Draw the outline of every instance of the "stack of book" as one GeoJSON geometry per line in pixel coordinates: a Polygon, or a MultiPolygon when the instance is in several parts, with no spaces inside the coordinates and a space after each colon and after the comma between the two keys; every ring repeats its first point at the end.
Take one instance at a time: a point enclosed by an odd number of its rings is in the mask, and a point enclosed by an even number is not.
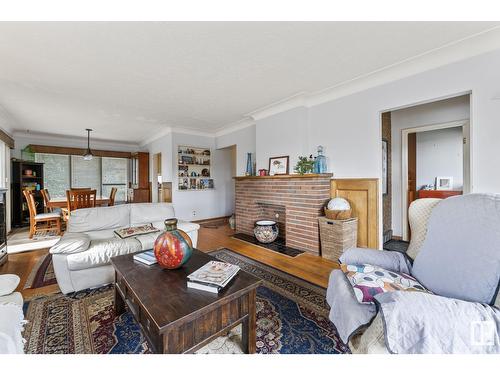
{"type": "Polygon", "coordinates": [[[190,288],[216,293],[222,290],[234,277],[240,269],[238,266],[227,263],[215,261],[211,261],[206,264],[188,276],[187,287],[190,288]]]}
{"type": "Polygon", "coordinates": [[[156,257],[155,256],[153,250],[149,250],[147,251],[135,254],[133,257],[134,260],[147,265],[152,265],[157,263],[156,257]]]}

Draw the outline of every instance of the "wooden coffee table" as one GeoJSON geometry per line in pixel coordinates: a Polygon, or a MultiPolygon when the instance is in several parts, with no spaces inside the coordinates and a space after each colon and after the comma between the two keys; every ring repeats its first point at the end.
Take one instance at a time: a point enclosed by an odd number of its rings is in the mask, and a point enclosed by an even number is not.
{"type": "Polygon", "coordinates": [[[188,353],[196,351],[217,337],[225,334],[237,325],[242,324],[242,334],[243,352],[248,353],[255,353],[256,345],[256,289],[261,284],[261,280],[241,270],[224,290],[217,294],[187,288],[187,276],[194,271],[215,258],[195,249],[192,257],[182,268],[175,270],[165,270],[157,265],[149,266],[134,261],[132,253],[112,258],[112,264],[115,270],[115,308],[117,316],[123,313],[126,305],[139,324],[154,352],[159,353],[188,353]]]}

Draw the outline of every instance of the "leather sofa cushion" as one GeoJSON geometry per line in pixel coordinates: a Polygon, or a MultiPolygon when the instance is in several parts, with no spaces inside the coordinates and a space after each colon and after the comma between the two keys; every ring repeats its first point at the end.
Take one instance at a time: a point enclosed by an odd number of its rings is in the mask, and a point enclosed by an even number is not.
{"type": "Polygon", "coordinates": [[[82,233],[65,233],[61,238],[55,245],[51,247],[50,252],[52,254],[61,253],[68,254],[81,252],[87,250],[90,244],[91,239],[88,234],[82,233]]]}
{"type": "Polygon", "coordinates": [[[175,218],[175,212],[172,204],[168,203],[141,203],[130,205],[130,225],[133,226],[146,223],[150,223],[161,222],[161,227],[155,226],[159,229],[164,229],[164,225],[163,223],[165,219],[171,218],[175,218]]]}
{"type": "Polygon", "coordinates": [[[79,270],[97,267],[109,264],[111,257],[138,252],[142,250],[141,243],[133,238],[124,239],[112,238],[100,240],[92,240],[88,250],[80,253],[67,255],[67,262],[69,270],[79,270]]]}
{"type": "Polygon", "coordinates": [[[68,232],[87,232],[114,229],[129,226],[130,218],[130,209],[131,205],[127,204],[108,207],[100,207],[84,209],[79,209],[72,212],[69,218],[68,225],[68,232]]]}

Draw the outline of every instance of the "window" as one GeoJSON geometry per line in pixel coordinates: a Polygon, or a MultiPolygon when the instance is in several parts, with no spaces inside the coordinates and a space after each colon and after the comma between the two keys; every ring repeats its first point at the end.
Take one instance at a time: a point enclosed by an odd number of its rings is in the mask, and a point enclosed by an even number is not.
{"type": "Polygon", "coordinates": [[[128,165],[129,167],[128,159],[120,158],[110,158],[102,157],[102,195],[109,196],[112,187],[116,187],[118,189],[116,197],[116,201],[126,201],[128,177],[128,165]]]}
{"type": "Polygon", "coordinates": [[[70,186],[70,155],[48,154],[44,154],[36,153],[34,161],[44,163],[44,186],[49,192],[52,198],[66,198],[66,191],[70,186]]]}
{"type": "Polygon", "coordinates": [[[96,190],[97,195],[109,196],[112,187],[116,187],[118,190],[116,197],[116,201],[126,201],[126,196],[128,180],[128,172],[129,160],[124,158],[96,157],[89,161],[83,160],[83,157],[75,155],[66,155],[35,153],[35,161],[44,163],[44,187],[49,190],[51,197],[56,198],[65,198],[67,189],[79,187],[89,187],[96,190]]]}

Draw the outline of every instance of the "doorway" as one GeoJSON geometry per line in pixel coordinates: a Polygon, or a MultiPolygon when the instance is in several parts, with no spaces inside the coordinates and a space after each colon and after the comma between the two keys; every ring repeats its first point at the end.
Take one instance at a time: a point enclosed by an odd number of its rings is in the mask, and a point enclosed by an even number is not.
{"type": "Polygon", "coordinates": [[[470,139],[470,94],[463,95],[387,111],[381,114],[382,138],[382,212],[384,248],[401,251],[405,251],[411,236],[407,219],[409,203],[421,196],[469,193],[472,189],[471,174],[470,139]],[[442,183],[436,193],[436,178],[441,178],[442,183]],[[386,247],[387,243],[393,247],[386,247]]]}
{"type": "Polygon", "coordinates": [[[411,236],[408,220],[408,208],[413,201],[420,198],[438,198],[442,199],[470,192],[470,124],[468,120],[430,125],[402,130],[402,191],[407,193],[405,198],[402,194],[402,241],[409,241],[411,236]]]}

